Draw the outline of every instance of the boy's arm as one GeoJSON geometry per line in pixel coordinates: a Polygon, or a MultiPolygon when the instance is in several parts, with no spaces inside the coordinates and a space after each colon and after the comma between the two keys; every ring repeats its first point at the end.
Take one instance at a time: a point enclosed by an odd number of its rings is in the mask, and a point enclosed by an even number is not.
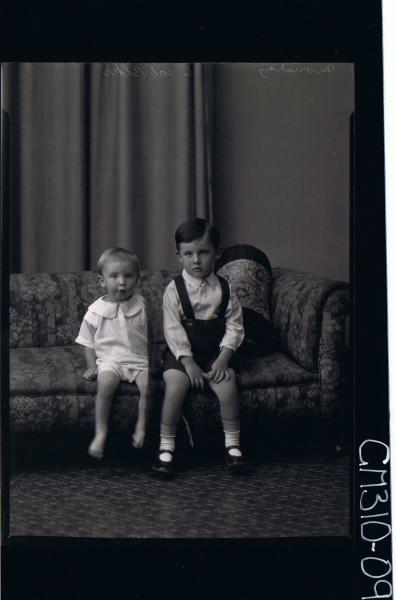
{"type": "Polygon", "coordinates": [[[189,340],[181,321],[180,311],[178,306],[176,290],[169,286],[165,291],[163,301],[164,329],[164,334],[169,348],[174,355],[183,365],[189,378],[192,387],[199,389],[204,389],[204,377],[201,369],[197,364],[194,359],[189,340]]]}
{"type": "Polygon", "coordinates": [[[229,380],[228,366],[231,359],[235,352],[241,344],[244,338],[244,334],[242,308],[236,295],[230,290],[230,297],[225,316],[226,326],[226,330],[220,345],[220,351],[218,356],[214,362],[208,376],[214,383],[219,383],[223,380],[229,380]]]}
{"type": "Polygon", "coordinates": [[[225,316],[226,330],[220,345],[221,352],[219,356],[223,356],[224,359],[228,358],[227,364],[235,352],[242,343],[244,338],[243,315],[241,306],[236,295],[230,287],[230,297],[225,316]],[[224,354],[225,350],[231,351],[224,354]]]}
{"type": "Polygon", "coordinates": [[[163,298],[163,310],[164,332],[165,338],[169,348],[176,358],[177,360],[181,357],[193,357],[191,346],[184,328],[181,322],[181,317],[177,299],[177,294],[176,290],[169,286],[165,291],[163,298]]]}

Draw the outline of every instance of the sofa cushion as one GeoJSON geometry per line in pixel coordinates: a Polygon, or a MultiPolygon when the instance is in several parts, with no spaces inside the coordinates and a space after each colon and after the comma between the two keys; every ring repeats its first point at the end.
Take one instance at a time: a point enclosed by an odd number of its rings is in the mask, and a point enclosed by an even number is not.
{"type": "Polygon", "coordinates": [[[216,272],[227,280],[235,291],[242,306],[245,332],[245,339],[241,350],[246,353],[254,355],[268,353],[275,350],[275,337],[273,328],[271,324],[269,303],[272,279],[272,271],[270,263],[265,253],[252,246],[246,245],[235,245],[224,250],[216,265],[216,272]]]}
{"type": "Polygon", "coordinates": [[[273,354],[246,359],[244,359],[239,369],[237,369],[237,377],[238,385],[244,389],[253,387],[258,388],[262,388],[282,386],[292,386],[298,384],[306,384],[316,382],[319,380],[318,374],[309,371],[301,367],[293,360],[282,353],[273,353],[273,354]]]}
{"type": "MultiPolygon", "coordinates": [[[[52,394],[96,394],[96,382],[86,381],[83,376],[86,366],[82,347],[74,345],[72,346],[61,346],[53,348],[16,348],[10,350],[10,395],[29,395],[34,396],[52,394]]],[[[160,363],[164,346],[156,343],[153,347],[153,363],[157,366],[153,370],[153,376],[157,379],[161,378],[160,363]]],[[[131,389],[136,387],[133,385],[122,382],[119,389],[119,394],[131,395],[131,389]]]]}
{"type": "MultiPolygon", "coordinates": [[[[12,349],[10,353],[10,386],[11,396],[18,396],[28,395],[33,396],[71,394],[96,394],[96,382],[86,381],[83,377],[85,366],[84,354],[79,346],[63,346],[55,348],[34,348],[12,349]]],[[[278,353],[272,355],[248,359],[238,372],[238,381],[241,388],[260,387],[269,387],[313,382],[319,380],[317,375],[303,369],[293,361],[283,354],[278,353]]],[[[162,344],[154,344],[154,361],[157,366],[156,370],[153,374],[156,379],[160,379],[160,359],[162,352],[162,344]]],[[[136,395],[137,391],[135,386],[124,382],[120,386],[118,394],[124,396],[136,395]]]]}

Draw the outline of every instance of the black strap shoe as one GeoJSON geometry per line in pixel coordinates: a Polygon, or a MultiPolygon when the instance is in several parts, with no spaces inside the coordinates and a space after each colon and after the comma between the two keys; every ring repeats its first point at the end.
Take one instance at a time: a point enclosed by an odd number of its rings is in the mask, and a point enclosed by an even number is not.
{"type": "Polygon", "coordinates": [[[157,455],[152,465],[152,470],[160,475],[168,478],[171,477],[175,474],[174,459],[174,452],[169,450],[160,450],[157,455]],[[165,453],[168,453],[172,455],[172,461],[165,461],[161,460],[160,455],[165,453]]]}
{"type": "Polygon", "coordinates": [[[236,445],[231,445],[226,448],[226,455],[225,462],[227,467],[230,467],[232,472],[242,472],[247,466],[247,462],[243,456],[236,456],[230,453],[230,450],[235,449],[240,451],[240,447],[236,445]]]}

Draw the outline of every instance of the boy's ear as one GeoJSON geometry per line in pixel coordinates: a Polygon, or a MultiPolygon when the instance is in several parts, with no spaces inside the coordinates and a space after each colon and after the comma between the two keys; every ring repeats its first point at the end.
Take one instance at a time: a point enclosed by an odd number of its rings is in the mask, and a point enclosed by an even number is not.
{"type": "Polygon", "coordinates": [[[179,251],[176,251],[176,255],[180,263],[182,264],[182,259],[180,255],[179,251]]]}
{"type": "Polygon", "coordinates": [[[102,288],[105,288],[105,284],[103,276],[101,274],[97,274],[97,276],[99,283],[102,288]]]}
{"type": "Polygon", "coordinates": [[[223,251],[222,247],[220,246],[219,246],[216,251],[216,258],[219,259],[223,251]]]}

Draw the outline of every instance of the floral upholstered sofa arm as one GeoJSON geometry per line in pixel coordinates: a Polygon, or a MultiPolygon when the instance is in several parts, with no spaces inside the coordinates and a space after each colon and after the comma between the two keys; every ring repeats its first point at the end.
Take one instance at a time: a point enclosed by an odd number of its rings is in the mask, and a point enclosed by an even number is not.
{"type": "Polygon", "coordinates": [[[274,268],[270,303],[272,323],[282,349],[299,364],[309,371],[319,373],[321,388],[322,415],[330,415],[335,409],[335,404],[342,373],[342,356],[345,345],[345,319],[349,311],[349,289],[347,283],[328,279],[313,274],[282,268],[274,268]]]}
{"type": "Polygon", "coordinates": [[[321,388],[321,402],[323,415],[330,416],[334,414],[339,414],[343,412],[343,407],[338,405],[342,399],[340,392],[341,386],[345,383],[346,357],[346,320],[349,315],[349,293],[348,289],[337,289],[331,293],[325,303],[322,318],[322,325],[319,346],[319,369],[321,388]]]}

